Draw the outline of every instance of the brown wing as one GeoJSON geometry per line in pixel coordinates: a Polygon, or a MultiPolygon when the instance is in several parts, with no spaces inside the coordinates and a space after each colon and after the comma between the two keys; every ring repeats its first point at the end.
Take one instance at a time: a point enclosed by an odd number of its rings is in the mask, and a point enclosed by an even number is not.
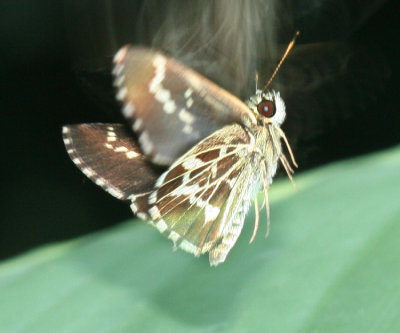
{"type": "Polygon", "coordinates": [[[149,214],[159,231],[165,234],[173,241],[175,245],[197,256],[210,251],[210,264],[216,265],[224,260],[240,233],[248,206],[246,193],[253,186],[251,176],[253,155],[249,152],[250,138],[246,130],[239,125],[231,125],[225,127],[206,138],[178,160],[158,179],[154,191],[148,196],[149,214]],[[229,242],[229,247],[225,246],[224,242],[229,242]]]}
{"type": "Polygon", "coordinates": [[[125,129],[123,125],[119,124],[81,124],[79,125],[71,125],[63,127],[63,139],[68,153],[71,159],[82,172],[95,183],[118,199],[127,200],[133,195],[148,192],[153,188],[154,184],[160,173],[153,169],[140,150],[129,131],[125,129]]]}
{"type": "Polygon", "coordinates": [[[255,118],[246,105],[238,99],[199,74],[174,60],[163,55],[145,48],[124,46],[116,55],[114,59],[115,66],[113,72],[115,76],[115,84],[118,89],[116,98],[123,102],[123,113],[138,134],[142,150],[152,158],[153,162],[166,165],[170,164],[203,138],[225,125],[239,122],[245,126],[248,126],[255,123],[255,118]]]}

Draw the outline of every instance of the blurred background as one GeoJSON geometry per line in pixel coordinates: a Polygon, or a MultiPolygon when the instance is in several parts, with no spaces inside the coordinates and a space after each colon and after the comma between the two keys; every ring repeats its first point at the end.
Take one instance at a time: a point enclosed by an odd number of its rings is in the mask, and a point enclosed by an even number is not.
{"type": "Polygon", "coordinates": [[[88,122],[122,122],[118,103],[114,100],[110,74],[111,59],[119,47],[127,43],[149,45],[171,55],[200,72],[241,98],[246,98],[254,92],[256,70],[261,85],[267,81],[287,44],[296,30],[302,32],[294,49],[271,87],[280,90],[286,102],[288,118],[283,128],[293,145],[301,171],[331,162],[387,148],[400,143],[400,119],[398,91],[399,27],[399,13],[393,0],[358,1],[354,0],[214,1],[116,1],[107,0],[72,1],[8,0],[0,2],[0,110],[2,129],[0,133],[1,151],[0,258],[6,258],[38,245],[71,238],[116,224],[132,216],[128,206],[116,200],[86,179],[67,157],[61,138],[61,125],[88,122]]]}

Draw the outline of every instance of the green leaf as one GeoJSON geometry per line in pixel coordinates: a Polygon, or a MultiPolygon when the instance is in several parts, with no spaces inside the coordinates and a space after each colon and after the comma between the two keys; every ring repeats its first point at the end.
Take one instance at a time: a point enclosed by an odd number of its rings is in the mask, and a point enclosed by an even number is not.
{"type": "Polygon", "coordinates": [[[72,241],[44,247],[0,264],[0,332],[214,332],[400,332],[400,147],[382,153],[334,164],[296,176],[297,192],[285,178],[273,184],[270,194],[272,220],[271,233],[267,240],[263,236],[263,223],[254,243],[248,244],[252,232],[254,213],[250,212],[244,232],[225,263],[210,269],[207,256],[197,259],[181,251],[172,252],[172,244],[151,227],[140,221],[127,222],[115,228],[72,241]]]}

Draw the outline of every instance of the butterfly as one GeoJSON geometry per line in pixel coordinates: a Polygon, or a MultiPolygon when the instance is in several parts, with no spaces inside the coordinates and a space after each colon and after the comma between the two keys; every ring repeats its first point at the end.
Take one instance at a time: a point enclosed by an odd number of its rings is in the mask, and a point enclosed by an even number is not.
{"type": "MultiPolygon", "coordinates": [[[[251,201],[260,189],[265,190],[264,203],[269,224],[268,190],[280,161],[290,178],[293,170],[282,149],[281,139],[285,142],[293,164],[297,166],[285,135],[280,127],[285,118],[285,104],[278,91],[256,88],[256,93],[244,103],[240,100],[193,70],[161,53],[142,47],[125,46],[115,54],[113,72],[116,97],[122,104],[122,113],[130,125],[96,123],[63,126],[63,138],[66,149],[73,162],[90,179],[116,198],[129,201],[132,211],[140,218],[149,222],[173,242],[174,246],[197,256],[209,253],[210,266],[216,266],[224,261],[240,235],[251,201]],[[163,166],[167,170],[163,172],[156,166],[163,166]]],[[[256,218],[252,241],[258,228],[258,202],[255,198],[256,218]]],[[[284,55],[274,74],[284,59],[284,55]]]]}

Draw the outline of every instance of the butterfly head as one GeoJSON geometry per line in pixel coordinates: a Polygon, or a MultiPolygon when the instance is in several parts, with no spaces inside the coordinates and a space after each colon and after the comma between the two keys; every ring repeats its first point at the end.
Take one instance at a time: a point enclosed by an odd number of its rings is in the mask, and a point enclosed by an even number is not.
{"type": "Polygon", "coordinates": [[[251,110],[256,114],[257,119],[261,119],[262,122],[271,123],[276,126],[280,126],[283,122],[285,118],[286,114],[285,109],[285,104],[283,100],[280,96],[280,93],[273,90],[267,91],[257,90],[256,92],[246,103],[251,110]]]}

